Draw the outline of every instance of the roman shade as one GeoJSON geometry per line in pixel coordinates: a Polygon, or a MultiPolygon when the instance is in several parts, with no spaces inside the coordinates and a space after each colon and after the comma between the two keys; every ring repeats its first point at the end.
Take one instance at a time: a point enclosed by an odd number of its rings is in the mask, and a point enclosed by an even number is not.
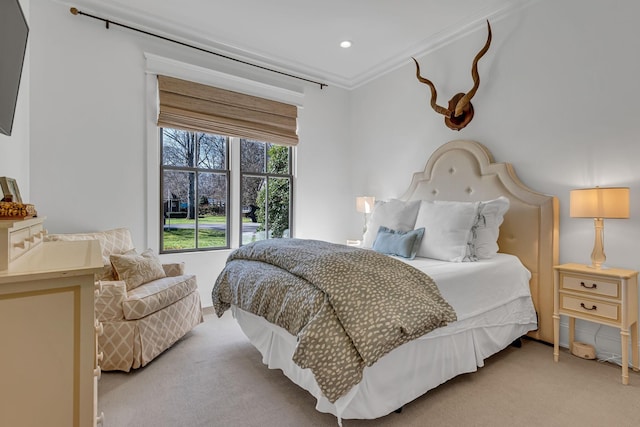
{"type": "Polygon", "coordinates": [[[166,76],[158,75],[159,105],[158,126],[200,131],[224,135],[248,138],[282,145],[295,146],[299,142],[296,132],[297,122],[297,106],[201,84],[166,76]]]}

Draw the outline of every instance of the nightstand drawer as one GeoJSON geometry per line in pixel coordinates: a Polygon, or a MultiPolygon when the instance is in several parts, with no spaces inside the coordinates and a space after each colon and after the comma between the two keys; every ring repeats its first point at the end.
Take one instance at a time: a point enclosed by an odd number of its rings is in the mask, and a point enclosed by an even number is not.
{"type": "Polygon", "coordinates": [[[620,282],[613,280],[608,281],[601,278],[575,276],[564,274],[561,278],[561,289],[594,294],[596,295],[620,299],[620,282]]]}
{"type": "Polygon", "coordinates": [[[564,294],[560,294],[560,306],[562,310],[568,310],[592,317],[598,319],[607,319],[614,322],[620,322],[620,304],[606,302],[571,296],[564,294]]]}

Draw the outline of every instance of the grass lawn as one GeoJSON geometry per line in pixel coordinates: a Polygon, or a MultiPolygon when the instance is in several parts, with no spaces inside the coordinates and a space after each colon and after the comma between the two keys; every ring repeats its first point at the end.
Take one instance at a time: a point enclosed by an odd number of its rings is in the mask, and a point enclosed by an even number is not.
{"type": "MultiPolygon", "coordinates": [[[[183,218],[171,218],[166,220],[165,226],[171,228],[165,228],[163,232],[164,250],[195,249],[195,227],[185,227],[185,225],[190,225],[195,226],[195,220],[183,218]],[[178,224],[185,228],[174,228],[171,226],[178,226],[178,224]]],[[[226,230],[220,229],[200,228],[198,238],[200,248],[222,247],[226,246],[226,230]]],[[[200,225],[213,224],[225,225],[227,220],[227,216],[206,216],[197,220],[200,225]]],[[[250,222],[249,218],[243,218],[243,222],[250,222]]]]}

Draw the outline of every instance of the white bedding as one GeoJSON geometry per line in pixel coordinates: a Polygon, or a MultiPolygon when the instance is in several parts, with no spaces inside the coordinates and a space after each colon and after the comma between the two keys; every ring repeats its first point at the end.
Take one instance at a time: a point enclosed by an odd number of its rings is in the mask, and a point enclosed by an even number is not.
{"type": "Polygon", "coordinates": [[[462,373],[473,372],[484,365],[484,359],[506,347],[517,338],[537,328],[536,315],[530,295],[529,286],[530,273],[515,256],[499,253],[494,259],[465,263],[453,263],[421,258],[406,262],[430,275],[438,286],[442,294],[457,312],[458,320],[397,348],[383,357],[373,366],[365,368],[362,381],[333,404],[324,397],[310,371],[298,367],[291,360],[297,339],[283,329],[236,307],[232,307],[234,316],[251,342],[262,354],[264,363],[273,369],[280,369],[295,383],[304,388],[317,398],[316,410],[335,414],[339,419],[346,418],[372,419],[386,415],[442,383],[462,373]]]}

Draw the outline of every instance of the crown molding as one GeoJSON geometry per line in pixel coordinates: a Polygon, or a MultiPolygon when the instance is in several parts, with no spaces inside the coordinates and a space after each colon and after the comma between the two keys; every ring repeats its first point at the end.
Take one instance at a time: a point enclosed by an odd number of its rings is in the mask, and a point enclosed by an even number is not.
{"type": "Polygon", "coordinates": [[[359,75],[352,79],[347,86],[348,89],[355,89],[368,83],[382,76],[407,65],[412,57],[418,58],[438,50],[447,45],[464,38],[479,29],[485,27],[485,23],[488,19],[491,23],[497,22],[520,10],[542,0],[524,0],[519,2],[512,2],[497,10],[491,10],[487,9],[483,13],[466,17],[455,24],[435,34],[415,45],[408,48],[366,72],[359,75]]]}
{"type": "MultiPolygon", "coordinates": [[[[142,11],[109,3],[105,4],[97,0],[82,0],[82,8],[91,13],[108,15],[110,19],[166,37],[214,51],[220,54],[285,73],[294,74],[302,78],[318,81],[347,90],[352,90],[364,85],[407,64],[411,57],[421,57],[465,37],[484,25],[484,21],[497,22],[512,14],[541,0],[530,0],[512,1],[498,10],[486,9],[480,13],[463,18],[456,23],[391,57],[385,59],[365,72],[353,77],[346,77],[309,67],[292,60],[277,57],[239,47],[230,42],[209,39],[195,32],[187,30],[183,27],[154,17],[142,11]]],[[[60,3],[72,5],[64,0],[54,0],[60,3]]]]}

